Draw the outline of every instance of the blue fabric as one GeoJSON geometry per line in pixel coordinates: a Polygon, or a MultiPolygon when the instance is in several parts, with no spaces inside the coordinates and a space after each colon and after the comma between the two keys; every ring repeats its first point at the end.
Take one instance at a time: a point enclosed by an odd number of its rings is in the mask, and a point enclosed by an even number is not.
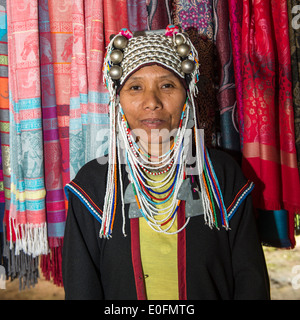
{"type": "Polygon", "coordinates": [[[289,238],[288,231],[288,212],[285,210],[276,210],[272,211],[258,210],[259,214],[258,219],[258,229],[262,243],[265,245],[270,246],[281,248],[290,248],[292,245],[289,238]]]}

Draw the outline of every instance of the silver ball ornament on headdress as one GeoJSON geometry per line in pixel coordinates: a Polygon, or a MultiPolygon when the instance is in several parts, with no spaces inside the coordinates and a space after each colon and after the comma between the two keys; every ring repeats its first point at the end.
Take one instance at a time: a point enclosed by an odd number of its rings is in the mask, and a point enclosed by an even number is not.
{"type": "Polygon", "coordinates": [[[119,36],[116,36],[114,40],[113,45],[116,49],[123,49],[127,46],[128,40],[127,38],[122,35],[117,35],[119,36]]]}
{"type": "Polygon", "coordinates": [[[175,42],[177,46],[178,46],[184,43],[185,40],[183,35],[181,34],[176,34],[175,38],[175,42]]]}
{"type": "Polygon", "coordinates": [[[189,54],[191,50],[191,48],[188,44],[182,43],[184,44],[179,45],[176,50],[177,50],[178,55],[181,57],[187,57],[189,54]]]}
{"type": "Polygon", "coordinates": [[[115,80],[119,80],[121,78],[122,74],[122,68],[120,66],[116,65],[115,65],[111,67],[109,71],[109,76],[110,74],[111,79],[115,80]]]}
{"type": "Polygon", "coordinates": [[[192,73],[195,69],[195,65],[194,61],[190,60],[191,59],[187,59],[183,61],[182,60],[181,67],[182,71],[186,74],[188,74],[192,73]]]}
{"type": "Polygon", "coordinates": [[[113,64],[117,64],[121,63],[121,62],[123,59],[123,53],[118,49],[114,50],[110,53],[110,59],[113,64]]]}

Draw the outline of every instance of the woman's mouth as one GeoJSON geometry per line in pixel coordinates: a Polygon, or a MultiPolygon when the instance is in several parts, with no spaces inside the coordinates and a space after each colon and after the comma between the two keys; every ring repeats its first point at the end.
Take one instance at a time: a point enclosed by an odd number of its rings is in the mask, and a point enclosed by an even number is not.
{"type": "Polygon", "coordinates": [[[156,129],[160,128],[165,121],[160,119],[154,118],[151,118],[147,119],[141,120],[141,123],[147,127],[151,129],[156,129]]]}

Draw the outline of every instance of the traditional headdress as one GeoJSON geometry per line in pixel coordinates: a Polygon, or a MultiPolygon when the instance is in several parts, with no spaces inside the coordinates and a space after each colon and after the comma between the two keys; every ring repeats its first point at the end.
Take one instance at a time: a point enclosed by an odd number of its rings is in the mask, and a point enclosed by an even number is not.
{"type": "MultiPolygon", "coordinates": [[[[116,207],[117,189],[117,178],[119,174],[120,182],[123,216],[123,232],[125,235],[125,216],[124,203],[130,195],[136,200],[131,205],[130,216],[144,216],[148,223],[155,231],[168,233],[168,229],[161,229],[162,225],[174,220],[181,200],[185,199],[180,190],[186,182],[187,144],[188,137],[186,129],[194,129],[193,135],[195,140],[196,160],[195,169],[199,178],[199,184],[201,191],[199,193],[198,210],[203,207],[205,219],[209,226],[217,225],[216,213],[213,202],[215,198],[221,212],[223,225],[228,226],[227,216],[221,192],[201,137],[197,123],[194,97],[197,93],[197,83],[199,79],[199,68],[197,52],[187,34],[181,32],[177,26],[170,25],[164,30],[139,32],[133,33],[127,29],[122,29],[119,34],[113,36],[107,48],[103,69],[103,79],[110,95],[109,109],[110,117],[110,136],[107,184],[100,235],[107,237],[111,235],[116,207]],[[118,93],[128,78],[140,68],[152,64],[156,64],[171,70],[184,82],[187,89],[187,99],[183,109],[180,124],[172,149],[157,159],[156,168],[152,168],[153,162],[149,163],[147,156],[135,142],[119,101],[118,93]],[[157,188],[165,185],[174,179],[170,187],[166,191],[166,196],[160,204],[172,199],[171,204],[165,208],[166,218],[160,222],[153,216],[160,214],[155,197],[150,195],[148,182],[151,175],[159,175],[166,172],[163,179],[158,182],[153,180],[154,186],[150,189],[155,195],[157,188]],[[120,163],[122,148],[125,152],[126,167],[131,185],[125,192],[123,188],[120,163]],[[119,161],[119,168],[117,168],[117,157],[119,161]],[[116,139],[118,134],[121,139],[116,139]],[[155,182],[160,184],[155,186],[155,182]]],[[[185,225],[190,221],[188,216],[185,225]]]]}

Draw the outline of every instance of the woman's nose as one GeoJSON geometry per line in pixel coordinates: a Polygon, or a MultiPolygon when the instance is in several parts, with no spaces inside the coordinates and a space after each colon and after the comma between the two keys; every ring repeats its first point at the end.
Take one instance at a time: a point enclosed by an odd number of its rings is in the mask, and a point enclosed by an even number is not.
{"type": "Polygon", "coordinates": [[[162,103],[160,98],[157,92],[153,90],[149,90],[145,95],[144,100],[144,109],[153,110],[155,110],[159,108],[162,108],[162,103]]]}

